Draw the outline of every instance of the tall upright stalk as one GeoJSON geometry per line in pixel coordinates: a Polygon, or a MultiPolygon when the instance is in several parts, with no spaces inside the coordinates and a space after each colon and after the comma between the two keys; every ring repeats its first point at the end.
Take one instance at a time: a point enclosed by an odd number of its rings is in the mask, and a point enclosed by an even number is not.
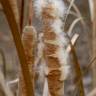
{"type": "Polygon", "coordinates": [[[20,32],[22,35],[23,30],[24,18],[24,3],[25,5],[24,1],[26,0],[19,0],[21,1],[20,4],[21,2],[20,6],[21,4],[20,9],[20,17],[19,15],[20,19],[19,17],[20,25],[20,32]]]}
{"type": "Polygon", "coordinates": [[[26,90],[26,94],[27,92],[26,96],[34,96],[33,93],[34,93],[31,80],[31,77],[28,66],[25,54],[22,44],[20,35],[19,30],[20,32],[18,25],[17,25],[14,13],[8,0],[0,0],[0,2],[2,5],[4,9],[4,12],[6,17],[11,30],[13,37],[16,47],[19,58],[22,71],[22,72],[24,79],[26,90]]]}
{"type": "MultiPolygon", "coordinates": [[[[34,96],[34,92],[35,92],[34,89],[35,88],[34,85],[35,69],[34,71],[35,57],[36,43],[36,31],[34,27],[32,25],[32,19],[33,15],[32,10],[32,0],[29,0],[29,9],[28,7],[29,10],[28,15],[29,13],[28,18],[28,23],[25,27],[22,34],[22,40],[25,53],[27,60],[27,62],[31,76],[31,78],[33,90],[34,91],[32,95],[33,96],[34,96]]],[[[20,90],[19,89],[20,93],[19,95],[22,96],[26,96],[25,84],[23,78],[23,77],[21,74],[20,81],[20,86],[19,84],[20,88],[19,86],[20,90]]]]}
{"type": "MultiPolygon", "coordinates": [[[[23,33],[22,34],[22,40],[25,52],[26,57],[29,70],[30,74],[31,74],[31,78],[33,90],[34,90],[34,66],[35,56],[35,52],[36,48],[35,50],[36,46],[36,32],[34,28],[35,27],[30,26],[26,26],[24,29],[23,33]]],[[[19,84],[20,88],[19,86],[20,90],[20,94],[18,95],[22,96],[26,96],[26,92],[25,87],[26,89],[24,81],[22,74],[21,76],[20,79],[20,86],[19,84]]],[[[34,96],[34,93],[31,95],[34,96]]]]}
{"type": "Polygon", "coordinates": [[[15,16],[15,18],[18,25],[19,23],[19,11],[17,3],[17,0],[8,0],[10,3],[12,9],[15,16]]]}

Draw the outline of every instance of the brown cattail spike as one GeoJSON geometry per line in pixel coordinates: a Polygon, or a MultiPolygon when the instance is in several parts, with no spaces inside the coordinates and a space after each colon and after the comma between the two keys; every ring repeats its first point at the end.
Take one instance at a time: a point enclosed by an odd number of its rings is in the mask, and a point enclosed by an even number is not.
{"type": "MultiPolygon", "coordinates": [[[[31,75],[32,81],[33,86],[32,84],[33,87],[33,91],[32,89],[33,93],[32,96],[34,96],[34,67],[35,55],[36,41],[36,31],[34,27],[32,26],[26,26],[24,29],[22,36],[22,40],[25,52],[28,66],[29,66],[29,70],[31,75]]],[[[25,85],[23,80],[23,76],[21,74],[20,81],[20,96],[26,96],[26,94],[25,85]]]]}

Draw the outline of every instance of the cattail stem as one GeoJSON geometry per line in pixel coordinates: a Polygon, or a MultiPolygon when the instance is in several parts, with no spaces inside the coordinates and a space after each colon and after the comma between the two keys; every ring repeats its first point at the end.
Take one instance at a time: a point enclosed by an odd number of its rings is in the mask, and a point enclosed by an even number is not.
{"type": "Polygon", "coordinates": [[[17,24],[19,24],[19,12],[17,4],[17,0],[9,0],[11,7],[14,13],[14,14],[17,24]]]}
{"type": "Polygon", "coordinates": [[[32,0],[29,0],[29,22],[28,20],[29,25],[33,25],[32,24],[33,12],[32,4],[32,0]]]}
{"type": "Polygon", "coordinates": [[[20,11],[20,29],[21,35],[23,30],[23,25],[24,21],[23,23],[24,19],[24,0],[19,0],[21,1],[20,4],[21,2],[20,11]]]}
{"type": "MultiPolygon", "coordinates": [[[[33,92],[32,96],[34,96],[34,67],[35,55],[36,41],[36,29],[35,31],[34,27],[30,26],[26,26],[24,29],[22,36],[23,47],[24,47],[26,57],[28,66],[31,76],[32,84],[33,92]]],[[[20,86],[19,84],[20,88],[20,96],[26,96],[25,84],[23,78],[23,76],[21,76],[20,79],[20,86]]]]}
{"type": "Polygon", "coordinates": [[[31,81],[31,77],[29,71],[29,70],[26,59],[25,53],[22,45],[21,38],[19,31],[20,31],[16,22],[16,20],[12,9],[10,4],[8,0],[0,0],[1,3],[4,9],[4,12],[9,24],[9,26],[10,26],[13,37],[17,50],[17,51],[19,58],[22,71],[22,72],[24,79],[26,90],[27,96],[32,96],[33,92],[32,82],[31,81]]]}

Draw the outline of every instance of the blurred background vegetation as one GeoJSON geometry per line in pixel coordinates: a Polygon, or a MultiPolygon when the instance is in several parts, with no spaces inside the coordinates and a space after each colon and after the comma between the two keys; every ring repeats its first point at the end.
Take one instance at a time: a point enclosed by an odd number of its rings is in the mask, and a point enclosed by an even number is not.
{"type": "MultiPolygon", "coordinates": [[[[96,68],[96,61],[92,66],[91,65],[89,69],[87,68],[88,66],[89,63],[93,60],[92,58],[96,56],[96,38],[96,16],[94,16],[95,19],[92,20],[92,15],[90,11],[90,8],[89,1],[92,1],[90,0],[75,0],[75,3],[81,14],[83,19],[84,19],[85,25],[83,26],[80,21],[77,23],[73,30],[73,33],[78,33],[79,35],[79,39],[78,39],[75,47],[77,54],[81,69],[82,69],[82,74],[86,69],[88,69],[88,71],[84,75],[83,81],[85,90],[86,96],[96,87],[96,68]]],[[[4,13],[3,10],[2,5],[0,5],[0,68],[4,74],[5,77],[7,82],[16,79],[18,77],[19,73],[18,73],[20,69],[19,61],[16,49],[11,32],[10,32],[11,30],[10,29],[4,13]]],[[[67,96],[73,96],[71,91],[74,86],[71,81],[71,83],[70,84],[70,79],[66,81],[66,86],[67,86],[71,84],[73,85],[65,88],[67,96]]],[[[24,7],[25,8],[24,19],[23,28],[27,23],[28,12],[27,10],[28,4],[27,0],[25,0],[26,3],[24,7]]],[[[75,18],[73,15],[69,15],[68,18],[66,26],[66,30],[68,29],[72,22],[75,18]]],[[[40,28],[40,23],[35,17],[35,20],[33,20],[33,23],[35,27],[39,26],[40,28]]],[[[15,92],[17,89],[18,84],[15,84],[11,86],[11,89],[15,92]]],[[[19,10],[21,7],[21,0],[17,0],[19,10]]],[[[1,96],[5,95],[2,93],[2,89],[1,87],[0,96],[1,96]]],[[[91,2],[95,2],[94,4],[96,4],[96,2],[96,0],[91,0],[93,1],[91,2]]],[[[65,0],[66,4],[69,5],[69,3],[65,0]]],[[[93,9],[95,9],[94,14],[96,14],[96,8],[93,9]]],[[[74,11],[74,8],[71,9],[74,11]]],[[[96,95],[92,95],[92,96],[96,96],[96,95]]],[[[72,80],[72,77],[71,78],[72,80]]]]}

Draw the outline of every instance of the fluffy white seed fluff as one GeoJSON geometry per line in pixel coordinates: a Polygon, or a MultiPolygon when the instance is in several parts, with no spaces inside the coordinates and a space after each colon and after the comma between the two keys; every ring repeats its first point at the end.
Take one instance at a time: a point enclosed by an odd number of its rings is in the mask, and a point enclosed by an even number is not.
{"type": "Polygon", "coordinates": [[[57,52],[56,52],[60,63],[62,67],[62,65],[67,65],[68,60],[69,58],[69,54],[63,49],[65,48],[59,47],[58,46],[57,52]]]}
{"type": "MultiPolygon", "coordinates": [[[[64,38],[63,34],[62,36],[63,32],[62,30],[62,35],[61,33],[57,35],[57,38],[56,38],[59,42],[59,46],[56,52],[58,59],[61,65],[61,67],[62,67],[64,68],[60,71],[63,72],[61,76],[61,78],[64,77],[64,79],[68,77],[69,72],[69,68],[70,68],[68,63],[69,63],[68,59],[69,61],[69,54],[66,49],[67,45],[68,47],[68,42],[66,38],[65,36],[64,38]]],[[[59,25],[58,24],[58,26],[59,26],[59,25]]]]}
{"type": "Polygon", "coordinates": [[[60,69],[62,73],[60,80],[64,80],[68,77],[70,68],[70,65],[68,64],[69,62],[68,63],[69,57],[69,53],[65,50],[63,49],[65,48],[59,47],[57,51],[57,55],[60,63],[61,64],[61,68],[60,69]]]}
{"type": "Polygon", "coordinates": [[[61,33],[62,33],[62,31],[63,23],[61,19],[55,19],[53,23],[52,22],[51,27],[53,30],[57,35],[61,33]]]}
{"type": "Polygon", "coordinates": [[[43,70],[47,67],[45,67],[46,63],[45,65],[45,60],[41,60],[41,62],[38,69],[39,77],[40,78],[38,78],[40,83],[43,84],[44,84],[45,72],[45,70],[43,70]]]}
{"type": "Polygon", "coordinates": [[[61,64],[65,64],[63,65],[67,64],[69,54],[66,50],[65,47],[68,46],[68,40],[64,35],[63,28],[62,30],[63,23],[61,19],[58,19],[54,20],[54,21],[51,26],[56,35],[56,40],[58,43],[59,47],[57,51],[58,56],[60,63],[61,64]]]}
{"type": "Polygon", "coordinates": [[[66,33],[63,32],[63,28],[61,27],[63,27],[63,23],[61,19],[58,19],[54,20],[54,21],[51,25],[51,27],[57,36],[56,38],[57,38],[56,40],[59,44],[61,47],[63,43],[63,46],[67,46],[68,44],[68,40],[65,35],[66,33]]]}
{"type": "Polygon", "coordinates": [[[64,80],[68,77],[70,68],[70,65],[67,63],[69,63],[68,59],[69,61],[69,54],[66,49],[67,45],[68,47],[69,42],[66,36],[64,35],[67,33],[64,33],[62,28],[63,24],[62,20],[61,19],[58,19],[54,20],[55,21],[51,24],[51,28],[52,28],[54,33],[56,34],[56,39],[58,47],[59,46],[56,52],[56,54],[61,65],[61,70],[60,68],[62,75],[61,73],[61,77],[60,80],[64,80]]]}
{"type": "Polygon", "coordinates": [[[44,83],[45,74],[45,70],[44,69],[46,68],[46,64],[44,58],[43,59],[43,54],[44,44],[42,38],[43,38],[43,34],[41,32],[38,37],[38,41],[37,50],[37,55],[35,63],[35,68],[36,68],[39,75],[39,79],[38,77],[40,83],[41,83],[42,86],[44,83]]]}
{"type": "Polygon", "coordinates": [[[49,93],[48,82],[46,77],[45,80],[44,85],[43,96],[51,96],[49,93]]]}
{"type": "Polygon", "coordinates": [[[32,2],[34,2],[33,6],[35,11],[35,13],[37,17],[41,17],[42,9],[43,5],[45,5],[43,0],[35,0],[32,2]]]}
{"type": "Polygon", "coordinates": [[[34,0],[34,9],[37,17],[41,18],[42,16],[42,10],[47,7],[47,6],[51,4],[53,9],[52,11],[53,12],[48,14],[52,14],[52,16],[59,17],[63,17],[65,13],[66,9],[66,7],[63,1],[64,0],[34,0]]]}
{"type": "Polygon", "coordinates": [[[61,69],[61,75],[60,80],[63,81],[67,78],[68,78],[69,74],[70,66],[66,65],[65,66],[61,66],[60,71],[61,69]]]}
{"type": "Polygon", "coordinates": [[[58,17],[62,17],[63,19],[66,9],[66,7],[63,0],[47,0],[49,1],[53,4],[54,8],[54,15],[58,17]]]}
{"type": "Polygon", "coordinates": [[[43,33],[40,33],[38,39],[39,43],[38,41],[37,51],[38,49],[37,55],[38,59],[41,59],[43,55],[44,44],[42,39],[43,37],[43,33]]]}
{"type": "Polygon", "coordinates": [[[47,7],[51,5],[51,7],[52,7],[50,12],[48,14],[56,18],[55,19],[54,21],[53,19],[52,23],[49,17],[49,22],[52,24],[48,25],[51,27],[53,31],[56,35],[56,41],[58,42],[57,45],[58,43],[58,48],[56,54],[61,65],[61,69],[60,69],[62,73],[61,79],[63,76],[64,78],[64,79],[68,76],[69,70],[69,66],[68,61],[69,57],[69,53],[66,52],[66,50],[65,46],[69,45],[68,44],[68,40],[67,40],[65,35],[64,37],[65,32],[64,34],[63,30],[62,26],[63,28],[63,24],[62,17],[63,19],[65,12],[66,14],[66,7],[63,0],[34,0],[34,8],[37,16],[41,18],[43,19],[44,17],[42,18],[42,13],[44,10],[45,12],[47,7]],[[44,9],[45,7],[45,10],[44,9]]]}

